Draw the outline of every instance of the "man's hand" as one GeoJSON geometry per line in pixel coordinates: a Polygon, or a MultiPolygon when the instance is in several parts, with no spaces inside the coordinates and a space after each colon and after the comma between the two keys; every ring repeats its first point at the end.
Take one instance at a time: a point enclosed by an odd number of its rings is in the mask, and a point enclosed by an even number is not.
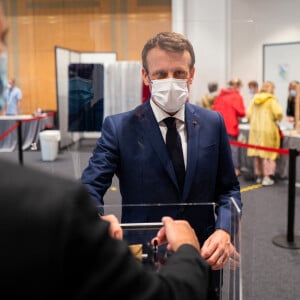
{"type": "Polygon", "coordinates": [[[200,245],[196,235],[193,229],[187,221],[181,220],[174,220],[170,217],[162,217],[162,221],[164,225],[158,232],[156,238],[158,245],[168,242],[167,249],[170,251],[176,251],[181,245],[185,244],[189,244],[193,246],[200,252],[200,245]]]}
{"type": "Polygon", "coordinates": [[[123,231],[117,218],[115,215],[109,214],[111,215],[108,215],[100,216],[100,218],[110,223],[109,232],[110,236],[114,238],[122,240],[123,238],[123,231]]]}
{"type": "Polygon", "coordinates": [[[229,233],[221,229],[217,229],[205,242],[201,250],[201,255],[208,263],[211,267],[212,270],[218,270],[223,268],[227,262],[231,251],[232,251],[229,233]]]}

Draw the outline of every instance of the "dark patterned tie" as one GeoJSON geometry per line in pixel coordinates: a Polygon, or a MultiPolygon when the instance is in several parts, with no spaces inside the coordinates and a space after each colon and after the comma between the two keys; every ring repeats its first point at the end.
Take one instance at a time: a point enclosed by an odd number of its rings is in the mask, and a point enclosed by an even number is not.
{"type": "Polygon", "coordinates": [[[164,121],[168,128],[166,136],[166,143],[167,149],[173,164],[177,179],[181,192],[183,191],[184,182],[185,178],[185,168],[182,147],[181,140],[178,132],[176,126],[176,119],[172,117],[167,117],[169,118],[164,119],[164,121]]]}

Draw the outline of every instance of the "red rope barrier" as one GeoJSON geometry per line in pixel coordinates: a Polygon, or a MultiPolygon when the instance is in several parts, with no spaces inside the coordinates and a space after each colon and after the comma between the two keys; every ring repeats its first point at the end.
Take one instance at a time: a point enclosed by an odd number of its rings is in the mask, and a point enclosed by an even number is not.
{"type": "Polygon", "coordinates": [[[0,140],[2,140],[7,136],[19,126],[18,122],[17,121],[14,125],[1,135],[0,136],[0,140]]]}
{"type": "Polygon", "coordinates": [[[31,118],[20,120],[22,123],[34,121],[46,118],[49,116],[36,116],[31,118]]]}
{"type": "MultiPolygon", "coordinates": [[[[233,145],[238,146],[242,148],[250,148],[267,151],[271,152],[275,152],[284,155],[289,155],[289,149],[285,149],[279,148],[280,149],[275,148],[259,146],[257,145],[253,145],[236,141],[232,140],[230,140],[230,144],[233,145]]],[[[46,115],[36,116],[28,119],[20,120],[22,123],[27,122],[33,121],[37,120],[54,116],[56,114],[53,112],[51,113],[47,113],[46,115]]],[[[1,135],[0,136],[0,140],[2,140],[3,139],[19,126],[17,121],[13,126],[1,135]]]]}
{"type": "Polygon", "coordinates": [[[4,139],[7,136],[19,126],[19,122],[21,121],[22,123],[29,122],[46,118],[51,117],[53,117],[55,113],[53,112],[51,113],[49,113],[38,116],[35,116],[30,118],[17,121],[14,125],[2,134],[0,136],[0,141],[4,139]]]}
{"type": "Polygon", "coordinates": [[[276,148],[266,147],[255,145],[253,145],[236,141],[232,140],[230,140],[230,144],[241,147],[242,148],[249,148],[261,150],[272,152],[275,152],[284,155],[289,155],[289,149],[276,148]]]}
{"type": "Polygon", "coordinates": [[[44,113],[44,114],[31,117],[31,118],[20,120],[22,123],[33,121],[42,119],[52,117],[56,114],[53,112],[50,113],[44,113]]]}

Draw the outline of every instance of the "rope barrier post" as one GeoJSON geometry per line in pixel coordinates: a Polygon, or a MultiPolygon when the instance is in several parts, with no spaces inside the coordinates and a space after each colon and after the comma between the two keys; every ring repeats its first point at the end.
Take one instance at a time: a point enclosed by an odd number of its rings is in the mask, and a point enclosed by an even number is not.
{"type": "Polygon", "coordinates": [[[296,174],[296,159],[298,155],[298,151],[295,149],[289,149],[290,154],[289,155],[289,175],[288,196],[288,218],[287,237],[287,241],[291,243],[295,242],[294,241],[294,225],[295,205],[295,194],[296,174]]]}
{"type": "Polygon", "coordinates": [[[23,146],[22,139],[23,141],[22,136],[22,121],[18,121],[17,124],[18,122],[18,147],[19,157],[19,161],[20,165],[23,165],[23,153],[22,144],[23,146]]]}
{"type": "Polygon", "coordinates": [[[295,149],[289,149],[289,173],[288,196],[288,212],[287,219],[288,217],[287,224],[287,236],[280,235],[273,238],[273,243],[278,246],[286,248],[295,249],[300,249],[300,237],[298,236],[295,237],[294,234],[295,200],[295,196],[296,174],[296,161],[298,154],[299,156],[299,151],[295,149]]]}

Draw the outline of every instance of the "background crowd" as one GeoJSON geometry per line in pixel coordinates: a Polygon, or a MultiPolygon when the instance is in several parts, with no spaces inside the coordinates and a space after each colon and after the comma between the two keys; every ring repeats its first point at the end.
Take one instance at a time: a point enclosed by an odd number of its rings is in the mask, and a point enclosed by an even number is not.
{"type": "MultiPolygon", "coordinates": [[[[244,86],[240,78],[234,78],[229,80],[226,87],[222,87],[218,90],[218,82],[208,82],[208,93],[202,96],[199,105],[207,109],[218,111],[223,115],[229,139],[235,141],[239,141],[239,124],[244,123],[249,124],[249,133],[247,142],[252,145],[276,149],[280,149],[281,141],[283,135],[279,124],[283,120],[284,112],[276,96],[276,88],[273,82],[268,81],[262,82],[260,86],[256,80],[249,81],[247,85],[249,93],[249,104],[246,108],[245,100],[239,90],[244,86]]],[[[275,151],[270,151],[260,148],[256,149],[250,147],[247,151],[247,156],[253,159],[253,176],[256,182],[269,187],[275,183],[276,164],[279,154],[275,151]]],[[[294,80],[289,83],[287,94],[286,120],[295,126],[295,119],[297,111],[296,105],[296,101],[298,81],[294,80]]],[[[232,154],[235,170],[237,176],[241,175],[240,164],[240,148],[232,142],[231,146],[232,154]]]]}

